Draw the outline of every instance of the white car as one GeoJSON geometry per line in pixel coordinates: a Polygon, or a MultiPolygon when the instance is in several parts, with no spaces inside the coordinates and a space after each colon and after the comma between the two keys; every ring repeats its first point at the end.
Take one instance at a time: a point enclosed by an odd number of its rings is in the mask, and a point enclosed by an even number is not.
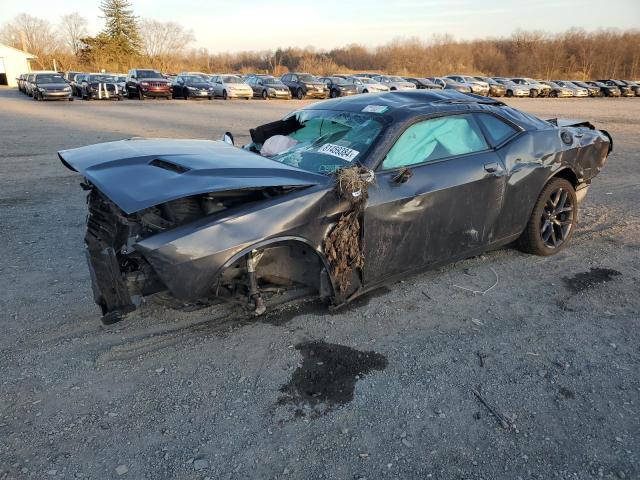
{"type": "Polygon", "coordinates": [[[211,77],[211,82],[213,89],[214,97],[220,97],[226,100],[232,98],[244,98],[248,100],[253,97],[253,90],[242,78],[236,75],[215,75],[211,77]]]}
{"type": "Polygon", "coordinates": [[[355,84],[358,89],[358,93],[368,93],[387,92],[390,90],[389,86],[385,85],[374,80],[370,78],[364,77],[347,77],[346,80],[351,83],[355,84]]]}
{"type": "Polygon", "coordinates": [[[380,75],[373,77],[373,80],[383,85],[388,87],[390,91],[409,90],[415,90],[416,86],[412,83],[408,81],[401,77],[397,76],[380,75]]]}

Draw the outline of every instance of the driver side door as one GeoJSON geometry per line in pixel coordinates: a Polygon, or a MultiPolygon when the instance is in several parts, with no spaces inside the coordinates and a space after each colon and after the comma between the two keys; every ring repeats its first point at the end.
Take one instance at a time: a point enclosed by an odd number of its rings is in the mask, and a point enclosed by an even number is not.
{"type": "Polygon", "coordinates": [[[397,274],[467,256],[481,250],[494,241],[494,230],[502,202],[506,179],[502,161],[490,146],[473,114],[457,114],[442,117],[426,119],[412,124],[400,135],[376,171],[376,181],[369,189],[369,200],[364,216],[364,250],[365,262],[363,276],[365,287],[397,274]]]}

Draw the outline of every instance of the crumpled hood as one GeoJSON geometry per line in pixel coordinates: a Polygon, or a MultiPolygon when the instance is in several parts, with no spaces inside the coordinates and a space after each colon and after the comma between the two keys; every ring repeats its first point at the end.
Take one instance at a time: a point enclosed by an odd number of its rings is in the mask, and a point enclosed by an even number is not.
{"type": "Polygon", "coordinates": [[[130,139],[59,151],[58,156],[67,168],[80,173],[124,211],[129,214],[169,201],[194,195],[212,192],[280,186],[312,186],[327,180],[324,176],[286,165],[220,141],[156,139],[130,139]]]}

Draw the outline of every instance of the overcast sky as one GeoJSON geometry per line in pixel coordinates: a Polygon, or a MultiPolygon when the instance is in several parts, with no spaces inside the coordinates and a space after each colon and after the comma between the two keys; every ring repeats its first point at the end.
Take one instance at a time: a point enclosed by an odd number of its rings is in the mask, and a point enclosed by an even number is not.
{"type": "MultiPolygon", "coordinates": [[[[419,37],[427,40],[434,34],[448,33],[459,39],[505,36],[518,29],[558,32],[575,26],[589,30],[601,28],[615,28],[619,29],[640,28],[640,0],[620,0],[609,2],[601,0],[513,0],[508,2],[493,0],[230,0],[133,0],[134,12],[140,17],[166,21],[173,20],[194,31],[196,38],[195,46],[208,48],[212,52],[267,49],[290,46],[314,46],[325,50],[350,43],[377,46],[395,38],[419,37]]],[[[97,0],[87,0],[74,2],[43,0],[0,0],[0,24],[23,12],[46,18],[55,23],[61,14],[77,11],[89,20],[91,33],[95,33],[103,27],[97,0]]]]}

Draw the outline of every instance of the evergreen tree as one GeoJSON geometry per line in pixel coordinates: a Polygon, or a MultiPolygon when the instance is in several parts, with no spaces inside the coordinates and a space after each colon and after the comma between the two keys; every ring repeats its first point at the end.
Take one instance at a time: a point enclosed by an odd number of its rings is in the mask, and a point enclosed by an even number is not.
{"type": "Polygon", "coordinates": [[[129,56],[138,54],[140,45],[140,37],[138,27],[137,19],[133,12],[131,4],[129,0],[102,0],[100,8],[104,15],[105,23],[105,28],[102,33],[111,39],[113,44],[120,50],[123,55],[129,56]]]}

